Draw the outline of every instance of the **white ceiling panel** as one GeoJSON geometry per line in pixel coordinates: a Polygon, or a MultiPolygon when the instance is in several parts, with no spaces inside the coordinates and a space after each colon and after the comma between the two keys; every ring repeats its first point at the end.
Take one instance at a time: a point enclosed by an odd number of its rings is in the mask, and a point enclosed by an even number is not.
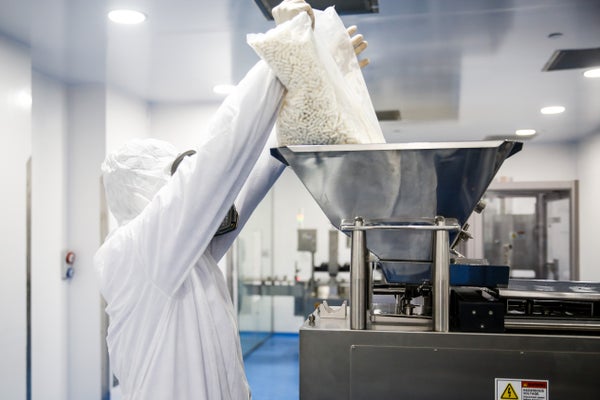
{"type": "MultiPolygon", "coordinates": [[[[389,141],[481,139],[492,136],[510,136],[517,128],[530,127],[539,131],[538,141],[574,141],[600,130],[600,80],[583,79],[580,69],[545,72],[541,69],[555,50],[600,47],[600,0],[379,0],[379,13],[343,16],[346,25],[357,24],[370,44],[366,54],[372,62],[363,72],[376,110],[400,110],[401,120],[381,123],[389,141]],[[542,116],[538,108],[549,104],[562,104],[568,109],[562,115],[542,116]],[[563,34],[553,39],[547,36],[557,32],[563,34]]],[[[103,82],[151,102],[206,102],[221,101],[211,92],[214,84],[238,81],[258,58],[245,43],[245,33],[265,31],[274,25],[263,16],[254,0],[109,0],[0,0],[0,34],[30,46],[34,68],[69,83],[103,82]],[[130,5],[148,14],[148,20],[140,26],[114,26],[105,19],[108,9],[130,5]]]]}

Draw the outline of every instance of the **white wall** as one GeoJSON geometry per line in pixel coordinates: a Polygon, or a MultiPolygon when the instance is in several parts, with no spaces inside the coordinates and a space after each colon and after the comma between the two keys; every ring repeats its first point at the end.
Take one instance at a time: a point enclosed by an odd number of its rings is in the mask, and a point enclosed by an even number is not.
{"type": "Polygon", "coordinates": [[[580,206],[580,280],[600,281],[600,264],[598,261],[598,226],[600,226],[600,209],[599,205],[600,193],[600,131],[594,136],[589,138],[581,143],[579,147],[578,160],[578,168],[580,180],[579,190],[580,206]]]}
{"type": "Polygon", "coordinates": [[[30,100],[31,86],[30,68],[31,62],[27,50],[8,41],[0,35],[0,182],[2,182],[2,191],[0,211],[0,253],[2,257],[2,276],[0,280],[0,315],[2,319],[0,326],[0,385],[2,398],[11,399],[24,399],[26,394],[26,166],[31,150],[30,100]]]}
{"type": "Polygon", "coordinates": [[[131,139],[148,137],[150,133],[150,117],[147,104],[146,102],[134,96],[128,95],[113,89],[107,90],[106,107],[106,152],[108,153],[115,150],[131,139]]]}
{"type": "Polygon", "coordinates": [[[577,179],[578,175],[577,161],[578,153],[578,149],[576,145],[572,144],[538,144],[534,142],[525,142],[522,150],[506,160],[496,175],[496,179],[509,179],[515,181],[553,181],[572,180],[577,179]]]}
{"type": "Polygon", "coordinates": [[[99,165],[104,156],[105,116],[106,95],[102,86],[93,86],[66,88],[61,84],[32,71],[29,50],[0,38],[0,155],[2,165],[0,175],[3,185],[0,232],[3,262],[3,276],[0,282],[0,310],[4,323],[0,325],[0,386],[3,399],[26,399],[26,385],[26,160],[32,156],[32,180],[31,291],[32,399],[97,399],[101,398],[100,383],[101,336],[100,329],[100,298],[91,259],[100,242],[99,215],[99,165]],[[68,249],[77,252],[76,275],[71,282],[61,280],[62,253],[68,249]]]}
{"type": "Polygon", "coordinates": [[[69,342],[69,382],[68,399],[99,399],[101,395],[101,344],[104,339],[101,333],[101,298],[97,282],[97,276],[93,267],[93,256],[101,243],[100,230],[100,198],[101,188],[99,167],[104,158],[106,123],[106,93],[102,85],[91,85],[69,86],[67,97],[69,114],[68,119],[67,176],[68,180],[67,196],[68,240],[69,249],[77,254],[75,277],[70,281],[68,297],[69,326],[67,331],[69,342]]]}
{"type": "Polygon", "coordinates": [[[170,142],[181,152],[185,151],[192,148],[201,141],[208,123],[216,111],[220,103],[200,103],[198,104],[154,104],[150,106],[151,129],[150,136],[170,142]]]}
{"type": "Polygon", "coordinates": [[[64,86],[42,75],[34,73],[32,92],[34,100],[32,110],[32,273],[32,399],[67,399],[68,368],[67,361],[68,348],[67,331],[67,293],[69,282],[61,279],[61,271],[66,245],[67,214],[66,179],[67,155],[66,151],[67,131],[67,117],[66,90],[64,86]]]}

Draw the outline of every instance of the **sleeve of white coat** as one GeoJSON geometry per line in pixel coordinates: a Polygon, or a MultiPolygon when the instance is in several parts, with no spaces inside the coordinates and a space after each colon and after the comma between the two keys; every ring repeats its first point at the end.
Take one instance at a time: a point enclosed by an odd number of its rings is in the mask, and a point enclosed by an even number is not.
{"type": "Polygon", "coordinates": [[[270,155],[270,148],[276,147],[277,143],[275,129],[273,129],[271,135],[249,177],[235,202],[235,205],[239,215],[237,228],[231,232],[214,238],[211,244],[211,253],[214,259],[218,261],[222,258],[241,231],[253,212],[279,177],[285,168],[285,165],[270,155]]]}
{"type": "Polygon", "coordinates": [[[176,291],[205,251],[224,216],[234,202],[255,164],[269,136],[283,97],[284,88],[264,62],[259,62],[244,78],[219,108],[208,127],[208,139],[198,148],[195,156],[187,157],[179,166],[176,174],[159,192],[145,210],[132,223],[139,224],[136,230],[140,236],[139,245],[139,255],[147,269],[145,273],[154,284],[170,295],[176,291]]]}

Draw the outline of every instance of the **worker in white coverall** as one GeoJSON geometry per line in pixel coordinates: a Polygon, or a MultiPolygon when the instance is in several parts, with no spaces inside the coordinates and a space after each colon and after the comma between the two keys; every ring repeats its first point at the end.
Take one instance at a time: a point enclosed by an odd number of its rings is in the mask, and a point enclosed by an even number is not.
{"type": "MultiPolygon", "coordinates": [[[[268,148],[276,145],[271,131],[284,95],[284,88],[264,62],[258,62],[217,110],[193,156],[178,158],[178,168],[173,163],[179,153],[168,143],[152,139],[134,140],[106,158],[102,166],[105,189],[109,208],[119,224],[95,255],[94,262],[100,277],[101,291],[106,301],[110,324],[107,339],[112,370],[119,380],[124,399],[146,400],[227,399],[250,399],[250,391],[245,375],[235,313],[222,273],[217,265],[257,205],[281,173],[285,166],[269,155],[268,148]],[[234,202],[238,214],[237,229],[219,236],[221,224],[234,202]],[[171,177],[171,169],[177,169],[171,177]]],[[[285,0],[273,12],[276,22],[281,23],[304,11],[312,15],[311,7],[302,0],[285,0]]],[[[367,45],[364,40],[352,40],[358,54],[367,45]]]]}

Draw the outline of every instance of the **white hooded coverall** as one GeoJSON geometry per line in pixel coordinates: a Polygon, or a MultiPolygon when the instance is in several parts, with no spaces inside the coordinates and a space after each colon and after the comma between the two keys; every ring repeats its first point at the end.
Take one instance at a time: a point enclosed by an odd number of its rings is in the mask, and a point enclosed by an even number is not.
{"type": "Polygon", "coordinates": [[[107,340],[112,368],[119,381],[124,398],[134,400],[249,399],[250,393],[245,375],[235,313],[222,274],[217,265],[254,209],[281,173],[284,166],[268,154],[267,141],[283,97],[284,88],[264,62],[258,62],[221,106],[209,125],[208,138],[196,149],[198,154],[184,159],[173,176],[136,218],[115,230],[96,253],[94,262],[100,277],[101,291],[108,304],[106,309],[110,322],[107,340]],[[238,230],[212,238],[234,200],[239,214],[238,230]]]}

